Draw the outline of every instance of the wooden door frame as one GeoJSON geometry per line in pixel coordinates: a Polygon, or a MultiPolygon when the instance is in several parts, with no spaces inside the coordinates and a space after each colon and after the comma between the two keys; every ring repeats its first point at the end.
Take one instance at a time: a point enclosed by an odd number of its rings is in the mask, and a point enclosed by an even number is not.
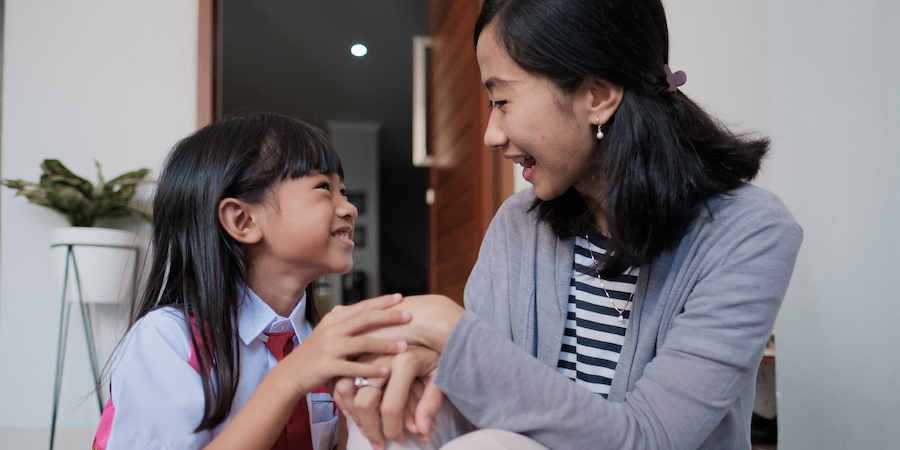
{"type": "Polygon", "coordinates": [[[198,129],[213,122],[220,117],[220,91],[221,83],[219,79],[220,73],[219,67],[221,38],[220,31],[220,9],[219,0],[199,0],[198,48],[197,89],[197,125],[198,129]]]}

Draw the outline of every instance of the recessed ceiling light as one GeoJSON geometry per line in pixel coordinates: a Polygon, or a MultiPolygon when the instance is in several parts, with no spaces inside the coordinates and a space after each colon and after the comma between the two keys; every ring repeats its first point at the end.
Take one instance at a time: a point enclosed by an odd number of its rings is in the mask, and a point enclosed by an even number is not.
{"type": "Polygon", "coordinates": [[[368,51],[366,46],[362,44],[354,44],[351,48],[350,53],[351,51],[351,54],[357,57],[361,57],[367,54],[367,50],[368,51]]]}

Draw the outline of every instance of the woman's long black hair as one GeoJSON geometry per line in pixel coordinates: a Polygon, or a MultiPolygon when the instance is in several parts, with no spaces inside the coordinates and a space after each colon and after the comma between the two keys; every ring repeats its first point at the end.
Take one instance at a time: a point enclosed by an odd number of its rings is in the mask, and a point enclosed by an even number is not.
{"type": "MultiPolygon", "coordinates": [[[[611,276],[650,261],[681,240],[706,200],[725,193],[754,178],[768,149],[769,140],[733,134],[680,91],[669,92],[664,65],[668,63],[669,42],[665,12],[660,0],[485,0],[476,24],[475,43],[486,26],[493,26],[500,44],[517,64],[529,72],[547,77],[566,93],[573,93],[587,77],[601,78],[621,86],[625,89],[621,103],[609,122],[603,126],[606,137],[598,142],[592,165],[603,190],[597,203],[603,205],[610,241],[602,276],[611,276]]],[[[572,188],[562,196],[548,201],[536,200],[533,207],[560,237],[582,236],[594,230],[593,216],[577,191],[572,188]]]]}
{"type": "MultiPolygon", "coordinates": [[[[238,314],[250,263],[241,243],[234,240],[221,226],[218,219],[218,205],[225,198],[234,198],[250,203],[261,202],[281,181],[300,177],[314,172],[343,174],[342,166],[328,138],[318,129],[297,119],[268,113],[254,113],[232,117],[206,126],[178,143],[168,157],[158,183],[153,205],[152,258],[146,286],[137,305],[132,324],[152,310],[167,306],[183,311],[188,330],[192,320],[202,332],[199,341],[191,332],[191,340],[200,365],[205,401],[203,418],[195,431],[214,428],[226,418],[231,408],[237,386],[240,365],[239,356],[238,314]]],[[[314,284],[307,287],[307,319],[314,326],[320,317],[315,307],[314,284]]]]}

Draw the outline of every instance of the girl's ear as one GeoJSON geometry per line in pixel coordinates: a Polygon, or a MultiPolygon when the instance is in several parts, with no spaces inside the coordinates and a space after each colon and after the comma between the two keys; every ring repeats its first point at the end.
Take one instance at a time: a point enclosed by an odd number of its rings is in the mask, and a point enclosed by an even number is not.
{"type": "Polygon", "coordinates": [[[600,78],[591,77],[587,77],[583,82],[580,89],[584,94],[588,115],[587,119],[591,124],[597,125],[598,117],[600,124],[604,124],[608,122],[619,106],[623,98],[624,90],[622,86],[600,78]]]}
{"type": "Polygon", "coordinates": [[[259,242],[262,237],[261,231],[254,214],[253,206],[243,201],[238,200],[234,198],[225,198],[219,203],[218,214],[218,218],[221,225],[229,235],[233,237],[236,241],[247,244],[251,244],[259,242]]]}

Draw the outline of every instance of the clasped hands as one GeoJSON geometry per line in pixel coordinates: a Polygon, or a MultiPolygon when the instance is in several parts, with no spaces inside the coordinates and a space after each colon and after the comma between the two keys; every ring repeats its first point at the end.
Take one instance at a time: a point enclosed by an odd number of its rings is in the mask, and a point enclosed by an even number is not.
{"type": "Polygon", "coordinates": [[[437,372],[440,355],[463,311],[462,307],[446,297],[437,295],[423,295],[404,298],[402,302],[390,308],[409,312],[412,318],[409,323],[370,330],[365,334],[380,338],[404,340],[409,344],[405,352],[397,354],[366,354],[359,357],[357,361],[390,367],[389,378],[367,378],[374,385],[357,388],[354,378],[341,378],[336,380],[332,390],[335,401],[345,416],[351,417],[375,449],[385,448],[385,438],[399,442],[404,440],[404,427],[424,442],[429,441],[429,435],[443,401],[443,394],[434,383],[437,372]]]}

